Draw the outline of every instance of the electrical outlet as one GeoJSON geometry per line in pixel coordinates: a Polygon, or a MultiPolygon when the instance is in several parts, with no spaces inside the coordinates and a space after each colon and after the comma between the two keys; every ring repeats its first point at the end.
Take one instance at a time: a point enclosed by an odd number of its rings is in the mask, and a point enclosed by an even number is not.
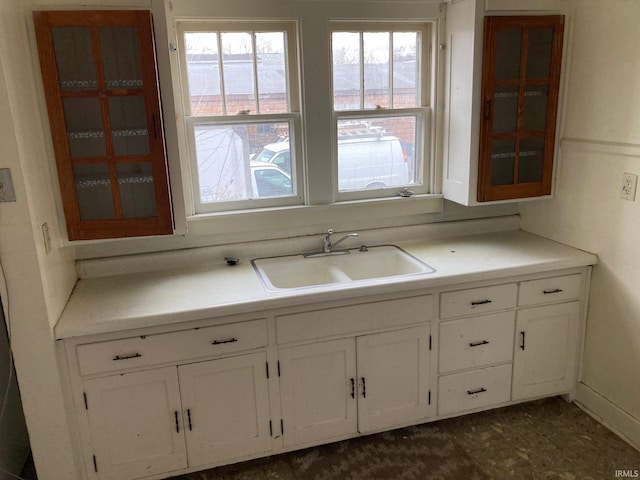
{"type": "Polygon", "coordinates": [[[14,189],[12,181],[10,169],[8,168],[0,168],[0,202],[15,202],[16,200],[14,189]]]}
{"type": "Polygon", "coordinates": [[[622,186],[621,193],[621,198],[627,200],[631,201],[635,201],[637,181],[638,176],[634,174],[624,173],[623,176],[622,186]]]}

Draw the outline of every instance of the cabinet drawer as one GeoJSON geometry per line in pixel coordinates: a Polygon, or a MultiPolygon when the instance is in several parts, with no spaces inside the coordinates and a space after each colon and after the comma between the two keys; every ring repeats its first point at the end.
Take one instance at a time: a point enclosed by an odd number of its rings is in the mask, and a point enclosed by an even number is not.
{"type": "Polygon", "coordinates": [[[441,293],[440,298],[440,318],[447,318],[470,315],[502,310],[515,307],[517,298],[517,283],[506,284],[441,293]]]}
{"type": "Polygon", "coordinates": [[[440,324],[439,337],[439,373],[445,373],[511,361],[513,353],[513,348],[515,321],[515,310],[491,315],[447,321],[440,324]]]}
{"type": "Polygon", "coordinates": [[[267,345],[267,327],[265,318],[258,320],[152,335],[79,345],[77,349],[80,371],[81,375],[89,375],[163,363],[184,361],[201,357],[224,354],[232,352],[262,347],[267,345]]]}
{"type": "Polygon", "coordinates": [[[520,284],[519,298],[518,302],[520,306],[524,306],[535,305],[579,298],[581,293],[581,274],[568,275],[522,282],[520,284]]]}
{"type": "Polygon", "coordinates": [[[508,364],[476,370],[467,372],[442,376],[439,378],[438,411],[439,415],[445,415],[479,408],[506,402],[510,400],[512,365],[508,364]]]}
{"type": "Polygon", "coordinates": [[[433,299],[431,295],[426,295],[333,308],[276,316],[277,339],[279,344],[344,335],[370,330],[414,324],[433,320],[433,299]]]}

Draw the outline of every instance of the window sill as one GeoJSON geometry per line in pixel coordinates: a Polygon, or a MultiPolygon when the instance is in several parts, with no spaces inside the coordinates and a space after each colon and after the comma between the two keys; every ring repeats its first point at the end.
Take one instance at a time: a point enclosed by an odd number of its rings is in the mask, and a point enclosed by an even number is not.
{"type": "Polygon", "coordinates": [[[398,197],[370,200],[347,201],[324,205],[279,207],[195,215],[187,217],[187,227],[189,235],[207,235],[225,233],[239,233],[257,231],[267,231],[275,227],[279,229],[301,227],[318,224],[330,224],[337,221],[341,223],[404,216],[439,213],[443,212],[444,198],[439,194],[417,195],[407,198],[398,197]]]}

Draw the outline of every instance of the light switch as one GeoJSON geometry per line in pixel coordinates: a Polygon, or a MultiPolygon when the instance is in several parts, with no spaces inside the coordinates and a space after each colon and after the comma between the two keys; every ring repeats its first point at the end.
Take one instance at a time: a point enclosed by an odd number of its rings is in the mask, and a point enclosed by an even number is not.
{"type": "Polygon", "coordinates": [[[16,200],[15,193],[9,168],[0,168],[0,202],[15,202],[16,200]]]}

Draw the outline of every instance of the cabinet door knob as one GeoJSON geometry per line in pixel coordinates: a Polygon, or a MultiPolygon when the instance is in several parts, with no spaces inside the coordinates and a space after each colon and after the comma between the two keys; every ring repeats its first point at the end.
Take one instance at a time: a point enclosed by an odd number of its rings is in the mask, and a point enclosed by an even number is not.
{"type": "Polygon", "coordinates": [[[179,423],[178,412],[179,411],[174,411],[175,419],[176,433],[180,433],[179,423]]]}
{"type": "Polygon", "coordinates": [[[366,398],[366,381],[364,377],[361,377],[362,387],[362,397],[365,398],[366,398]]]}
{"type": "Polygon", "coordinates": [[[525,348],[525,331],[521,331],[520,333],[521,337],[521,343],[520,347],[524,352],[525,348]]]}
{"type": "Polygon", "coordinates": [[[355,399],[355,379],[353,378],[350,379],[351,385],[351,398],[354,399],[355,399]]]}

